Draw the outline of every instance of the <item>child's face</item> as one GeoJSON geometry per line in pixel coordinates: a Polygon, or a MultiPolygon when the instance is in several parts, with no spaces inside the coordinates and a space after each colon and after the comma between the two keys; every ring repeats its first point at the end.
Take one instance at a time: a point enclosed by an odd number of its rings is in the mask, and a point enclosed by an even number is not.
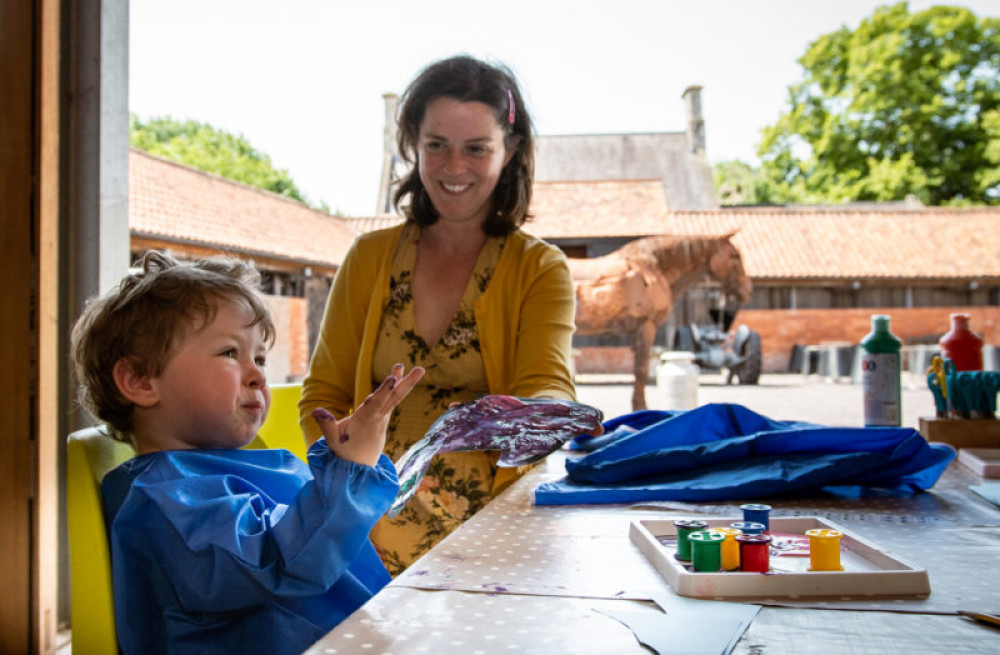
{"type": "Polygon", "coordinates": [[[161,449],[225,448],[240,448],[252,441],[265,417],[271,401],[264,368],[268,348],[260,325],[249,327],[252,316],[248,308],[234,302],[221,302],[212,318],[204,324],[196,324],[171,350],[167,364],[160,375],[151,379],[158,396],[158,430],[163,438],[161,449]]]}

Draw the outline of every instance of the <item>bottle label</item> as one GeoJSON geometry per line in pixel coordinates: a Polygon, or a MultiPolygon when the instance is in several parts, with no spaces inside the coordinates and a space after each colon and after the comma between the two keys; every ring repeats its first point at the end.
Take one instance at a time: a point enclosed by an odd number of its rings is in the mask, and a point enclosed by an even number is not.
{"type": "Polygon", "coordinates": [[[901,390],[900,379],[900,358],[898,353],[869,353],[865,352],[861,361],[864,410],[864,421],[866,426],[899,426],[901,422],[900,394],[901,390]]]}

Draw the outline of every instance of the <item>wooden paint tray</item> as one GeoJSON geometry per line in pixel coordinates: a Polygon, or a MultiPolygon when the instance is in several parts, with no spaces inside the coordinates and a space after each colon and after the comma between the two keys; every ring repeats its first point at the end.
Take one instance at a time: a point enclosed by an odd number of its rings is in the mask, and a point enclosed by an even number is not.
{"type": "MultiPolygon", "coordinates": [[[[675,558],[677,533],[673,519],[635,520],[631,523],[630,538],[678,595],[718,599],[733,598],[833,598],[842,599],[857,598],[926,596],[931,592],[927,571],[912,565],[883,551],[877,546],[830,521],[817,517],[770,518],[770,532],[775,542],[771,552],[769,573],[731,571],[712,573],[694,571],[689,562],[681,562],[675,558]],[[805,532],[816,527],[841,531],[841,561],[844,571],[811,571],[805,532]]],[[[709,528],[724,527],[743,518],[698,517],[707,522],[709,528]]]]}
{"type": "Polygon", "coordinates": [[[1000,478],[1000,448],[961,448],[958,452],[958,461],[982,477],[989,478],[1000,478]]]}

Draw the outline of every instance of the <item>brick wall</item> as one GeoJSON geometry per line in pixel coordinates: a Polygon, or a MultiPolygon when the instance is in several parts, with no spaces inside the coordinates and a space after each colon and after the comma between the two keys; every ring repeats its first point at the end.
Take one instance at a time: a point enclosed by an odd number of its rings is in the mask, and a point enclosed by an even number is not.
{"type": "Polygon", "coordinates": [[[764,372],[788,371],[795,344],[813,345],[829,342],[857,343],[871,330],[871,315],[884,314],[890,316],[891,331],[906,344],[933,343],[950,329],[950,313],[970,313],[972,330],[981,335],[986,343],[994,345],[1000,344],[1000,307],[975,306],[966,307],[873,308],[778,310],[740,310],[732,329],[744,324],[761,334],[764,372]]]}
{"type": "Polygon", "coordinates": [[[631,374],[633,370],[633,355],[630,347],[607,346],[605,347],[584,347],[574,348],[573,357],[575,372],[583,374],[613,374],[626,373],[631,374]]]}
{"type": "MultiPolygon", "coordinates": [[[[981,335],[987,344],[1000,345],[1000,307],[990,306],[965,307],[873,308],[778,310],[740,310],[732,327],[734,331],[742,323],[761,334],[763,372],[789,372],[794,346],[828,343],[856,344],[870,331],[872,314],[889,314],[892,332],[906,344],[923,343],[936,343],[937,339],[950,329],[950,313],[970,313],[972,330],[981,335]]],[[[586,347],[574,349],[574,360],[577,373],[631,373],[633,356],[629,347],[586,347]]]]}
{"type": "Polygon", "coordinates": [[[267,374],[269,382],[273,384],[290,382],[300,380],[307,372],[309,357],[307,314],[307,302],[305,298],[266,295],[265,298],[271,311],[277,334],[274,346],[268,356],[267,374]]]}
{"type": "Polygon", "coordinates": [[[289,324],[297,327],[289,333],[289,347],[288,351],[289,371],[289,381],[298,381],[306,375],[311,354],[311,350],[309,342],[309,304],[307,298],[286,298],[289,306],[289,324]]]}

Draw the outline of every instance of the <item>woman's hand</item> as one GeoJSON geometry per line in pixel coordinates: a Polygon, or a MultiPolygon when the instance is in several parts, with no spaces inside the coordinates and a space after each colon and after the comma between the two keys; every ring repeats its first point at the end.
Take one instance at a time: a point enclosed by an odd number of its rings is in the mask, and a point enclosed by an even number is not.
{"type": "Polygon", "coordinates": [[[408,394],[424,374],[424,368],[416,367],[404,376],[404,364],[396,364],[392,372],[375,391],[370,394],[352,414],[338,420],[328,411],[322,408],[314,410],[312,415],[324,434],[327,445],[338,457],[369,466],[375,466],[384,448],[388,423],[392,411],[408,394]]]}

